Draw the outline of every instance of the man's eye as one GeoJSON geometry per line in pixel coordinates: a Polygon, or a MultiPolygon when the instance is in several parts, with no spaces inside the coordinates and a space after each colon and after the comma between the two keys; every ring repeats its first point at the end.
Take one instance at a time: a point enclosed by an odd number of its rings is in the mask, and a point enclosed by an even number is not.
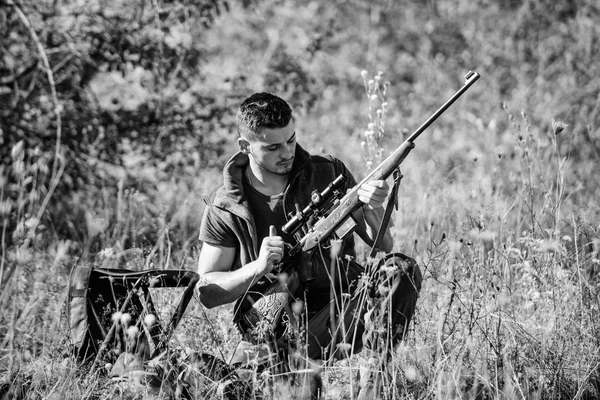
{"type": "Polygon", "coordinates": [[[278,146],[269,146],[271,147],[267,147],[267,150],[272,151],[273,151],[277,150],[278,146]]]}

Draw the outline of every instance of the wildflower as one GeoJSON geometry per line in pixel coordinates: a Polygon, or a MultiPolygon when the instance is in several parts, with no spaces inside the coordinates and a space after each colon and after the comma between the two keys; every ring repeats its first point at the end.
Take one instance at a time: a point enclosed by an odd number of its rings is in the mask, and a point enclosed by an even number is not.
{"type": "Polygon", "coordinates": [[[335,346],[343,353],[341,354],[348,354],[352,348],[352,345],[348,343],[339,343],[335,346]]]}
{"type": "Polygon", "coordinates": [[[381,267],[381,270],[387,274],[388,276],[391,275],[395,274],[401,267],[395,264],[391,264],[393,265],[385,265],[381,267]]]}
{"type": "Polygon", "coordinates": [[[160,283],[160,279],[157,277],[152,277],[149,282],[150,287],[155,287],[159,285],[160,283]]]}
{"type": "Polygon", "coordinates": [[[13,171],[13,176],[18,179],[23,179],[25,176],[25,165],[23,161],[21,160],[15,160],[13,163],[12,167],[13,171]]]}
{"type": "Polygon", "coordinates": [[[12,208],[12,204],[10,200],[0,201],[0,218],[2,218],[7,217],[10,213],[12,208]]]}
{"type": "Polygon", "coordinates": [[[218,382],[216,393],[219,399],[220,398],[225,398],[225,396],[229,396],[228,395],[231,390],[229,387],[233,385],[233,381],[230,379],[225,379],[227,380],[222,380],[218,382]]]}
{"type": "Polygon", "coordinates": [[[378,98],[379,97],[375,94],[373,94],[370,96],[370,100],[372,101],[376,101],[378,98]]]}
{"type": "Polygon", "coordinates": [[[64,258],[68,251],[70,245],[70,241],[66,240],[67,241],[60,240],[62,241],[59,241],[56,247],[56,254],[55,263],[57,263],[64,258]]]}
{"type": "Polygon", "coordinates": [[[32,203],[36,203],[39,199],[39,194],[38,192],[34,190],[35,191],[31,191],[29,195],[29,202],[32,203]]]}
{"type": "Polygon", "coordinates": [[[418,375],[417,371],[414,366],[409,366],[405,369],[404,373],[406,378],[409,382],[413,382],[417,380],[418,376],[418,375]]]}
{"type": "Polygon", "coordinates": [[[551,123],[554,134],[557,135],[561,133],[561,132],[569,125],[564,122],[565,121],[552,119],[551,123]]]}
{"type": "Polygon", "coordinates": [[[30,218],[25,221],[25,225],[28,229],[32,229],[38,226],[39,225],[39,221],[37,218],[33,217],[31,218],[30,218]]]}
{"type": "Polygon", "coordinates": [[[22,265],[26,264],[32,260],[33,256],[29,249],[24,246],[20,246],[16,251],[16,255],[15,260],[17,264],[21,264],[22,265]]]}
{"type": "Polygon", "coordinates": [[[22,140],[15,144],[11,150],[11,156],[13,160],[22,160],[24,155],[23,146],[23,142],[22,140]]]}
{"type": "Polygon", "coordinates": [[[288,280],[291,277],[286,273],[288,272],[283,272],[278,275],[277,274],[277,279],[279,279],[279,283],[283,284],[281,285],[286,285],[288,280]]]}
{"type": "Polygon", "coordinates": [[[40,173],[45,175],[48,174],[49,170],[46,160],[40,159],[36,162],[36,164],[38,169],[40,173]]]}
{"type": "Polygon", "coordinates": [[[368,75],[368,71],[366,70],[362,70],[361,73],[362,78],[366,80],[366,79],[368,75]]]}
{"type": "Polygon", "coordinates": [[[104,218],[94,217],[90,212],[86,212],[85,216],[85,220],[87,227],[89,236],[92,238],[101,233],[105,231],[108,227],[108,222],[104,218]]]}
{"type": "Polygon", "coordinates": [[[383,285],[378,285],[377,292],[380,296],[386,296],[390,291],[391,290],[387,287],[383,285]]]}

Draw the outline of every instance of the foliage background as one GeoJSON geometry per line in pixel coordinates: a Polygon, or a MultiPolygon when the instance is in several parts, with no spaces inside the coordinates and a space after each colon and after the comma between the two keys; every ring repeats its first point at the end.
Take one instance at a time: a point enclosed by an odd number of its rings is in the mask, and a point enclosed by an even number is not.
{"type": "MultiPolygon", "coordinates": [[[[328,1],[264,0],[140,1],[96,0],[28,1],[3,0],[0,4],[0,216],[2,223],[0,322],[2,373],[6,378],[43,359],[54,340],[56,317],[70,268],[77,260],[135,268],[172,267],[195,269],[197,230],[205,196],[220,183],[220,168],[235,149],[235,110],[240,101],[254,91],[270,90],[288,99],[295,109],[301,145],[314,152],[336,154],[360,177],[366,169],[360,146],[367,123],[367,103],[360,71],[379,72],[390,82],[384,150],[391,151],[462,84],[462,75],[473,69],[483,77],[421,137],[403,168],[404,180],[394,230],[397,249],[419,260],[427,277],[413,331],[399,357],[414,370],[412,395],[444,397],[473,394],[479,381],[491,397],[532,396],[555,393],[558,398],[598,394],[598,278],[600,238],[598,163],[600,156],[600,70],[600,7],[592,0],[510,0],[328,1]]],[[[235,333],[227,330],[218,334],[225,352],[233,345],[235,333]]],[[[197,304],[191,313],[202,314],[197,304]]]]}

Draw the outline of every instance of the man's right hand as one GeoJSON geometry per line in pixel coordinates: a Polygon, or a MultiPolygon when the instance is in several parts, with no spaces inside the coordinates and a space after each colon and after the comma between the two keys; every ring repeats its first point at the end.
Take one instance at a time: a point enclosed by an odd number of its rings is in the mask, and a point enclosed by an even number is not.
{"type": "Polygon", "coordinates": [[[269,229],[269,236],[264,238],[262,242],[258,258],[259,264],[263,269],[259,272],[263,275],[271,272],[275,265],[282,260],[284,253],[285,243],[281,236],[278,236],[276,229],[272,224],[269,229]]]}

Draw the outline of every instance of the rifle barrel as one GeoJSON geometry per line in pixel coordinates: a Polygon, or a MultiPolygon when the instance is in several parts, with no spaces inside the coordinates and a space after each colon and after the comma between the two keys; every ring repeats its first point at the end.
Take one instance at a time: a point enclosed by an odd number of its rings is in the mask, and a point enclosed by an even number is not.
{"type": "Polygon", "coordinates": [[[433,114],[406,140],[412,142],[440,116],[448,108],[476,81],[481,77],[477,72],[469,71],[465,76],[465,84],[433,114]]]}

